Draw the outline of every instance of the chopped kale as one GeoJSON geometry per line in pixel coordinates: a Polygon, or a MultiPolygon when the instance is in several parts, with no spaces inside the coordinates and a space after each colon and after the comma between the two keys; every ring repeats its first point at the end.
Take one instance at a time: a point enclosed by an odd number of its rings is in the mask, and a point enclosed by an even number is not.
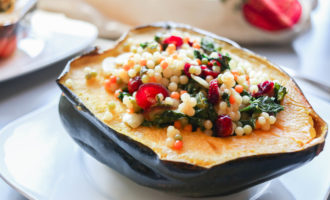
{"type": "Polygon", "coordinates": [[[201,47],[205,52],[209,54],[215,51],[215,48],[213,39],[206,37],[205,37],[201,39],[201,47]]]}
{"type": "Polygon", "coordinates": [[[201,61],[203,57],[202,56],[201,52],[197,50],[194,50],[194,57],[200,59],[201,61]]]}
{"type": "Polygon", "coordinates": [[[140,43],[140,46],[144,49],[148,46],[148,42],[143,42],[145,43],[140,43]]]}
{"type": "Polygon", "coordinates": [[[204,54],[203,54],[199,51],[198,50],[194,50],[194,57],[199,59],[202,60],[203,58],[208,59],[208,57],[204,54]]]}
{"type": "Polygon", "coordinates": [[[171,125],[173,125],[174,122],[179,119],[186,116],[185,114],[171,110],[167,110],[163,112],[154,116],[154,119],[151,121],[146,120],[141,124],[144,126],[152,126],[165,127],[171,125]]]}
{"type": "Polygon", "coordinates": [[[254,99],[250,101],[250,105],[240,110],[240,112],[257,113],[265,112],[275,114],[275,115],[279,112],[285,109],[284,108],[284,107],[276,102],[276,100],[274,97],[262,96],[260,98],[254,99]]]}
{"type": "Polygon", "coordinates": [[[161,36],[158,34],[157,33],[154,37],[154,39],[157,43],[161,43],[161,36]]]}
{"type": "Polygon", "coordinates": [[[188,116],[182,113],[172,110],[165,110],[160,112],[156,112],[151,116],[149,120],[145,120],[142,125],[145,126],[150,126],[165,127],[171,125],[173,125],[175,121],[180,120],[184,118],[188,120],[189,124],[193,125],[193,130],[195,130],[200,127],[201,131],[205,129],[204,125],[204,121],[207,120],[215,121],[217,117],[217,114],[213,106],[207,102],[207,99],[205,95],[205,92],[200,92],[196,94],[197,104],[194,108],[195,112],[194,116],[188,116]]]}
{"type": "Polygon", "coordinates": [[[227,69],[230,69],[229,63],[231,59],[232,58],[228,55],[222,55],[222,57],[223,58],[219,59],[219,61],[221,64],[221,71],[223,71],[227,69]]]}
{"type": "Polygon", "coordinates": [[[197,103],[195,107],[195,114],[193,117],[201,118],[204,119],[208,119],[212,121],[215,121],[217,117],[217,114],[212,104],[208,103],[208,101],[205,92],[200,92],[196,95],[197,103]]]}
{"type": "Polygon", "coordinates": [[[206,97],[205,92],[201,91],[198,93],[197,93],[195,97],[196,97],[197,102],[196,106],[201,109],[204,109],[208,107],[208,101],[207,101],[208,99],[206,97]]]}
{"type": "Polygon", "coordinates": [[[190,95],[194,96],[200,91],[205,91],[205,88],[204,88],[194,80],[193,79],[189,79],[189,82],[187,84],[183,85],[181,85],[180,83],[179,88],[187,91],[190,95]]]}
{"type": "Polygon", "coordinates": [[[244,89],[243,92],[240,93],[241,96],[247,96],[251,97],[251,94],[247,91],[244,89]]]}
{"type": "Polygon", "coordinates": [[[118,98],[122,101],[123,101],[124,96],[132,96],[126,91],[123,91],[119,92],[118,98]]]}
{"type": "Polygon", "coordinates": [[[252,118],[248,120],[240,120],[240,122],[241,122],[243,126],[248,125],[249,125],[253,128],[255,128],[256,119],[252,118]]]}
{"type": "Polygon", "coordinates": [[[274,88],[275,96],[276,100],[278,103],[283,100],[283,99],[287,92],[285,87],[280,85],[281,84],[275,83],[274,88]]]}
{"type": "Polygon", "coordinates": [[[230,107],[231,103],[230,105],[229,97],[228,93],[223,93],[221,97],[223,101],[225,101],[226,102],[228,107],[230,107]]]}

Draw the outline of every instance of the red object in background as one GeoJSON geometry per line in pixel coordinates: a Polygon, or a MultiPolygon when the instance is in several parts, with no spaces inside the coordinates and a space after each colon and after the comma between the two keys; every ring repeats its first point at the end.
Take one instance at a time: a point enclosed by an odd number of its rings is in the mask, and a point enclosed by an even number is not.
{"type": "Polygon", "coordinates": [[[4,58],[8,57],[13,54],[16,49],[17,45],[17,40],[16,36],[17,30],[17,24],[11,24],[13,25],[4,26],[0,27],[0,58],[4,58]]]}
{"type": "Polygon", "coordinates": [[[246,20],[253,25],[264,30],[271,31],[278,31],[290,28],[294,26],[299,20],[301,16],[302,10],[301,5],[298,0],[249,0],[243,4],[243,14],[246,20]]]}

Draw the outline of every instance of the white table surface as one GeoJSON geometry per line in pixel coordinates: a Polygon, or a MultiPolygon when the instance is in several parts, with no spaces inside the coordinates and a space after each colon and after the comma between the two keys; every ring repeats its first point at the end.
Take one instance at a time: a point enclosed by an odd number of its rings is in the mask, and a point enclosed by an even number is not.
{"type": "MultiPolygon", "coordinates": [[[[286,46],[271,46],[248,46],[248,48],[258,53],[267,57],[276,63],[290,68],[298,70],[303,73],[325,82],[330,86],[330,17],[329,13],[330,7],[330,1],[324,0],[320,0],[319,5],[314,12],[312,16],[312,29],[296,39],[293,43],[286,46]]],[[[45,105],[53,99],[58,98],[60,91],[54,81],[62,70],[66,62],[65,60],[49,67],[25,76],[14,79],[6,82],[0,83],[0,128],[19,117],[45,105]]],[[[22,200],[26,199],[18,193],[0,179],[0,200],[22,200]]],[[[105,48],[112,43],[99,39],[95,44],[100,44],[105,48]]]]}

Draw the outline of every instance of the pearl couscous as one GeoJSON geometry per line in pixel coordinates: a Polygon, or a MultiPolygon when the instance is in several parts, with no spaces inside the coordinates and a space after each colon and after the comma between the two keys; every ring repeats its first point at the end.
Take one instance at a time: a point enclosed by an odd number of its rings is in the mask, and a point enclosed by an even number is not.
{"type": "MultiPolygon", "coordinates": [[[[148,126],[167,127],[167,137],[166,144],[173,149],[180,150],[183,146],[182,131],[192,131],[201,130],[207,135],[217,137],[250,135],[256,129],[269,130],[276,121],[276,114],[285,108],[280,104],[286,93],[286,88],[274,81],[250,82],[247,64],[235,58],[223,51],[219,45],[210,38],[203,38],[176,31],[168,33],[160,33],[156,35],[153,41],[146,41],[142,43],[136,43],[129,39],[125,44],[126,52],[117,57],[107,57],[102,64],[102,73],[98,73],[88,66],[84,69],[86,82],[91,81],[99,76],[106,76],[104,87],[107,92],[112,93],[126,105],[127,111],[122,120],[132,128],[136,128],[140,126],[148,126]]],[[[110,103],[103,120],[108,121],[112,119],[115,108],[115,103],[110,103]]],[[[67,85],[72,85],[72,81],[68,78],[67,85]]]]}

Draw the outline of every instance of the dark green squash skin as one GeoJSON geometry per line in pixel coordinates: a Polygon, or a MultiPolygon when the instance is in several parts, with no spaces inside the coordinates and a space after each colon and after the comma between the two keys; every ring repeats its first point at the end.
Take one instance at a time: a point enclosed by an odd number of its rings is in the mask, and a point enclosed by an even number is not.
{"type": "Polygon", "coordinates": [[[139,184],[160,190],[173,193],[184,196],[196,197],[224,195],[240,191],[251,186],[258,184],[280,175],[297,167],[310,160],[320,152],[321,144],[298,152],[253,156],[234,160],[226,163],[215,166],[209,169],[199,167],[184,163],[166,161],[160,160],[156,154],[149,148],[140,143],[135,141],[128,137],[111,129],[100,121],[88,110],[79,102],[76,103],[70,102],[75,99],[68,100],[67,96],[62,96],[59,105],[59,113],[64,126],[70,135],[85,151],[98,160],[139,184]],[[76,109],[79,104],[80,109],[76,109]]]}
{"type": "MultiPolygon", "coordinates": [[[[250,156],[241,158],[234,160],[208,168],[204,168],[181,162],[167,161],[162,160],[148,147],[134,140],[129,137],[115,131],[99,120],[85,107],[80,99],[66,87],[60,83],[60,78],[64,76],[70,69],[70,64],[69,62],[57,82],[64,94],[61,98],[59,104],[59,113],[64,126],[72,138],[88,153],[99,161],[110,167],[139,184],[159,190],[183,196],[197,197],[225,195],[240,191],[257,184],[264,182],[298,167],[311,160],[322,151],[324,145],[324,141],[308,148],[297,152],[250,156]]],[[[87,55],[95,55],[97,51],[94,51],[87,55]]]]}

